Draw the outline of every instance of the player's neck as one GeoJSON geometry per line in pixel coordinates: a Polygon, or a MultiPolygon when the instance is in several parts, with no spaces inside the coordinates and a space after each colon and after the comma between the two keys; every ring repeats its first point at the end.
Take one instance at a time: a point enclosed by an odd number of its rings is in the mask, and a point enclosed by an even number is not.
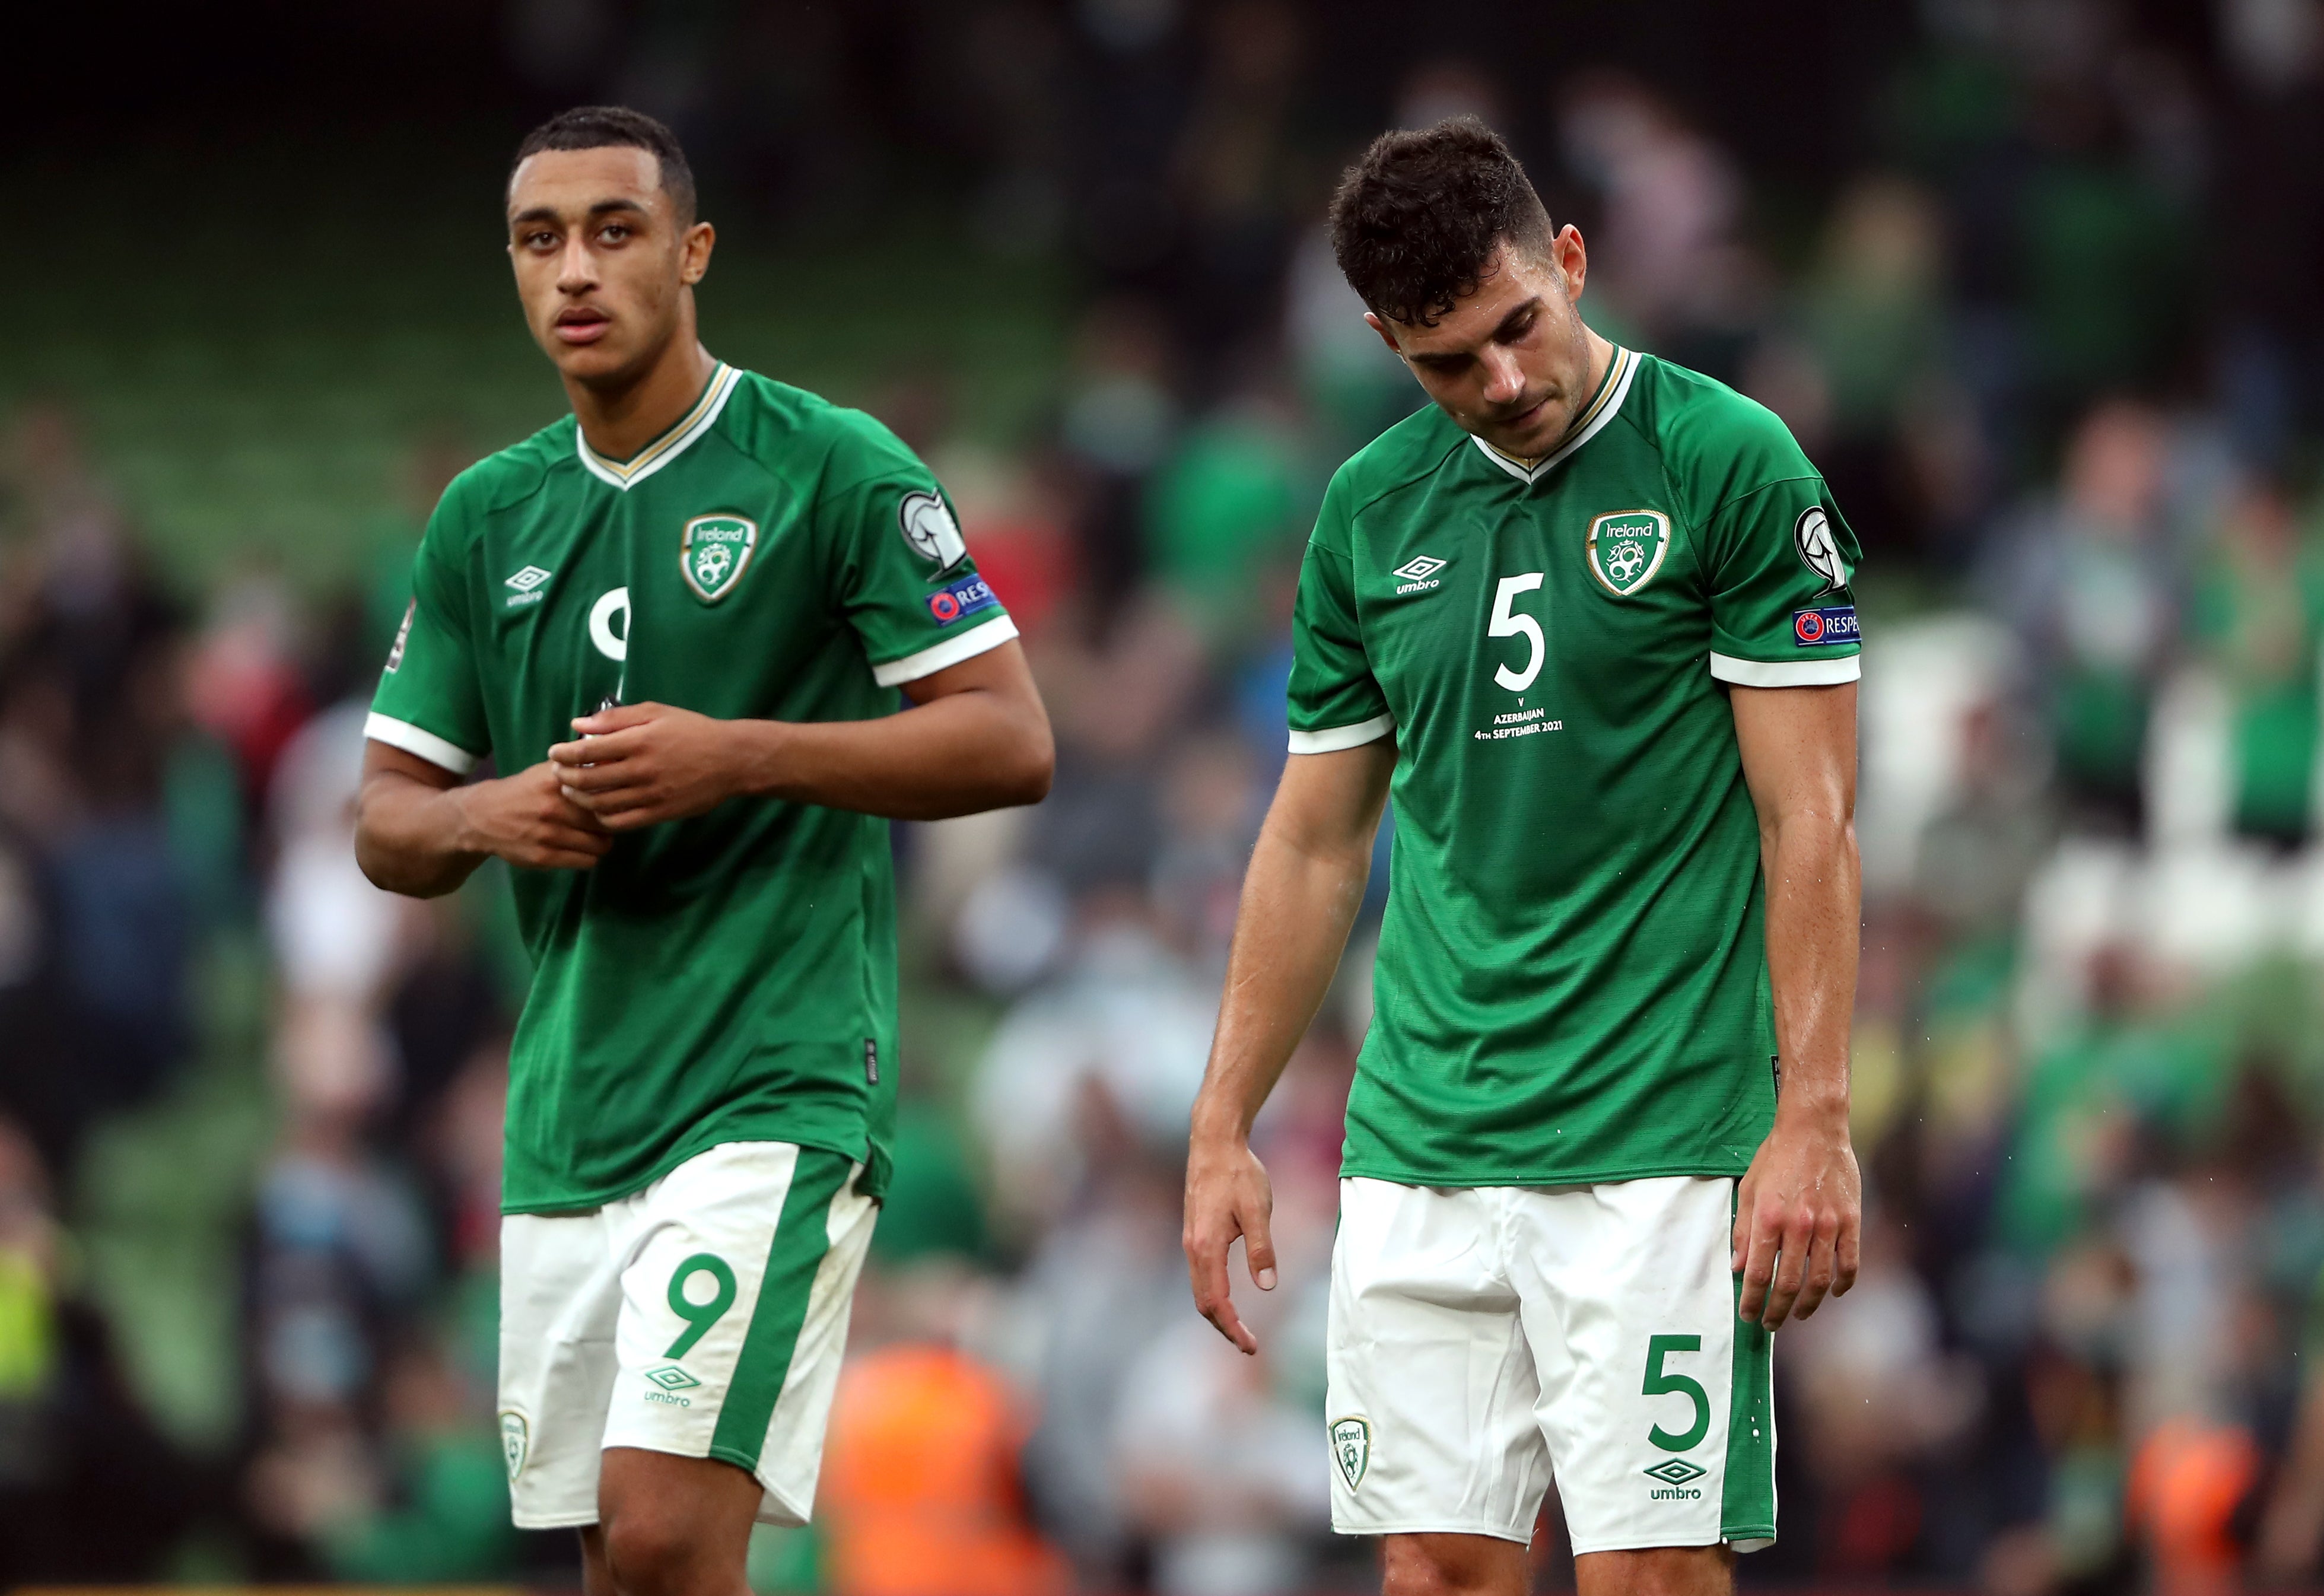
{"type": "Polygon", "coordinates": [[[627,461],[676,424],[692,409],[718,365],[687,326],[639,373],[618,383],[585,384],[567,377],[564,383],[577,423],[589,449],[606,460],[627,461]]]}

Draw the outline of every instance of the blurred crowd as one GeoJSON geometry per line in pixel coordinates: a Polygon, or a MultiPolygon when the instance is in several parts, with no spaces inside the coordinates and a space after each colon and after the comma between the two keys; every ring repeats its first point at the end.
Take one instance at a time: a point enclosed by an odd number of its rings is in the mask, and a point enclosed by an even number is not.
{"type": "MultiPolygon", "coordinates": [[[[1748,1582],[1932,1582],[2014,1596],[2313,1581],[2324,1566],[2324,861],[2318,704],[2324,604],[2324,8],[2312,0],[2218,0],[2177,32],[2100,0],[1926,0],[1884,73],[1845,178],[1812,199],[1776,192],[1650,74],[1413,52],[1380,118],[1405,126],[1466,110],[1514,128],[1555,216],[1585,230],[1594,326],[1738,385],[1791,423],[1863,540],[1865,959],[1855,1043],[1855,1128],[1868,1177],[1864,1274],[1853,1296],[1778,1338],[1783,1542],[1743,1565],[1748,1582]]],[[[1275,1185],[1281,1285],[1242,1296],[1265,1351],[1246,1361],[1191,1313],[1177,1245],[1180,1167],[1246,856],[1283,760],[1290,599],[1307,523],[1333,466],[1420,399],[1333,270],[1319,213],[1342,162],[1319,5],[1085,0],[973,8],[961,51],[989,171],[961,224],[977,248],[1071,267],[1077,317],[1044,427],[1004,447],[975,429],[975,373],[928,367],[863,396],[946,481],[977,558],[1018,618],[1059,734],[1056,788],[1041,807],[899,829],[906,983],[899,1169],[859,1301],[813,1529],[761,1534],[754,1585],[888,1596],[1127,1590],[1225,1596],[1368,1587],[1368,1551],[1329,1537],[1321,1418],[1324,1298],[1342,1107],[1366,1022],[1381,870],[1338,983],[1257,1130],[1275,1185]]],[[[363,715],[425,512],[459,453],[416,450],[374,580],[318,595],[258,567],[198,594],[163,581],[68,410],[30,405],[6,421],[0,485],[0,1582],[210,1577],[570,1582],[570,1540],[512,1531],[492,1406],[499,1127],[509,1030],[527,979],[498,872],[426,905],[372,890],[349,850],[363,715]]],[[[513,5],[510,49],[548,85],[586,79],[556,6],[513,5]]],[[[1554,1499],[1537,1542],[1545,1586],[1570,1580],[1554,1499]]],[[[787,127],[845,171],[798,84],[787,127]]]]}

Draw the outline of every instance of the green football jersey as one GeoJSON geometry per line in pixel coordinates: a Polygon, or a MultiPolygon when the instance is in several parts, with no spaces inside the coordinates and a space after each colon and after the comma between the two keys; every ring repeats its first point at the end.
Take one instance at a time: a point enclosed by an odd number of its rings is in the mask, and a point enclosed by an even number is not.
{"type": "Polygon", "coordinates": [[[1723,683],[1771,687],[1849,682],[1858,675],[1856,612],[1849,584],[1858,549],[1822,482],[1779,420],[1721,384],[1667,363],[1617,349],[1598,391],[1558,449],[1530,467],[1499,454],[1432,407],[1398,424],[1344,465],[1331,483],[1302,567],[1289,694],[1292,752],[1323,752],[1395,737],[1390,887],[1375,973],[1375,1013],[1349,1102],[1344,1173],[1420,1185],[1541,1185],[1742,1173],[1773,1119],[1773,1048],[1758,832],[1723,683]]]}
{"type": "MultiPolygon", "coordinates": [[[[571,417],[465,471],[447,489],[415,558],[412,602],[378,687],[366,734],[461,774],[489,757],[504,774],[539,763],[580,716],[611,701],[669,703],[721,719],[862,720],[893,712],[901,685],[1004,643],[1017,631],[968,558],[947,501],[924,465],[875,420],[723,364],[689,414],[626,463],[595,455],[571,417]]],[[[816,806],[745,798],[696,817],[625,834],[591,871],[513,871],[520,924],[537,968],[512,1047],[503,1202],[509,1213],[586,1208],[634,1191],[707,1147],[742,1139],[788,1140],[866,1160],[871,1190],[884,1188],[895,1090],[896,943],[890,826],[882,818],[816,806]]]]}

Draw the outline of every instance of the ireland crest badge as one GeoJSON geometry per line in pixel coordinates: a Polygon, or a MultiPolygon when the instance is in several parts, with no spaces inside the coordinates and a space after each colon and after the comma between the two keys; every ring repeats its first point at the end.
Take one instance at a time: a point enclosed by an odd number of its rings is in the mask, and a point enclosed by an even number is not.
{"type": "Polygon", "coordinates": [[[715,604],[728,595],[738,584],[754,551],[759,529],[752,521],[732,513],[716,513],[695,517],[685,523],[681,540],[681,572],[688,586],[703,602],[715,604]]]}
{"type": "Polygon", "coordinates": [[[1341,1418],[1329,1425],[1329,1435],[1333,1460],[1351,1491],[1358,1488],[1368,1471],[1370,1437],[1369,1421],[1361,1416],[1341,1418]]]}
{"type": "Polygon", "coordinates": [[[514,1410],[503,1410],[499,1416],[503,1459],[512,1483],[521,1474],[529,1458],[529,1423],[524,1415],[514,1410]]]}
{"type": "Polygon", "coordinates": [[[1646,586],[1660,568],[1670,543],[1669,520],[1663,512],[1644,510],[1600,514],[1590,522],[1586,550],[1590,568],[1600,584],[1618,597],[1629,597],[1646,586]]]}

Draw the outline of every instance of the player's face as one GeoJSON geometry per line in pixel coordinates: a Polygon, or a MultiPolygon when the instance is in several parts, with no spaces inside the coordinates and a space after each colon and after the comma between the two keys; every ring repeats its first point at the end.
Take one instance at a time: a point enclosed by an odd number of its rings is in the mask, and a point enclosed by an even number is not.
{"type": "Polygon", "coordinates": [[[1549,453],[1589,398],[1593,365],[1589,335],[1576,310],[1586,272],[1586,257],[1579,231],[1569,225],[1552,240],[1547,260],[1503,245],[1477,290],[1453,305],[1432,328],[1367,315],[1367,319],[1405,362],[1430,396],[1458,425],[1508,455],[1531,460],[1549,453]]]}
{"type": "Polygon", "coordinates": [[[658,161],[649,151],[625,146],[543,152],[525,159],[512,178],[508,198],[509,250],[531,334],[567,378],[585,383],[618,382],[646,368],[691,321],[689,289],[706,272],[715,235],[707,223],[684,226],[660,181],[658,161]]]}

